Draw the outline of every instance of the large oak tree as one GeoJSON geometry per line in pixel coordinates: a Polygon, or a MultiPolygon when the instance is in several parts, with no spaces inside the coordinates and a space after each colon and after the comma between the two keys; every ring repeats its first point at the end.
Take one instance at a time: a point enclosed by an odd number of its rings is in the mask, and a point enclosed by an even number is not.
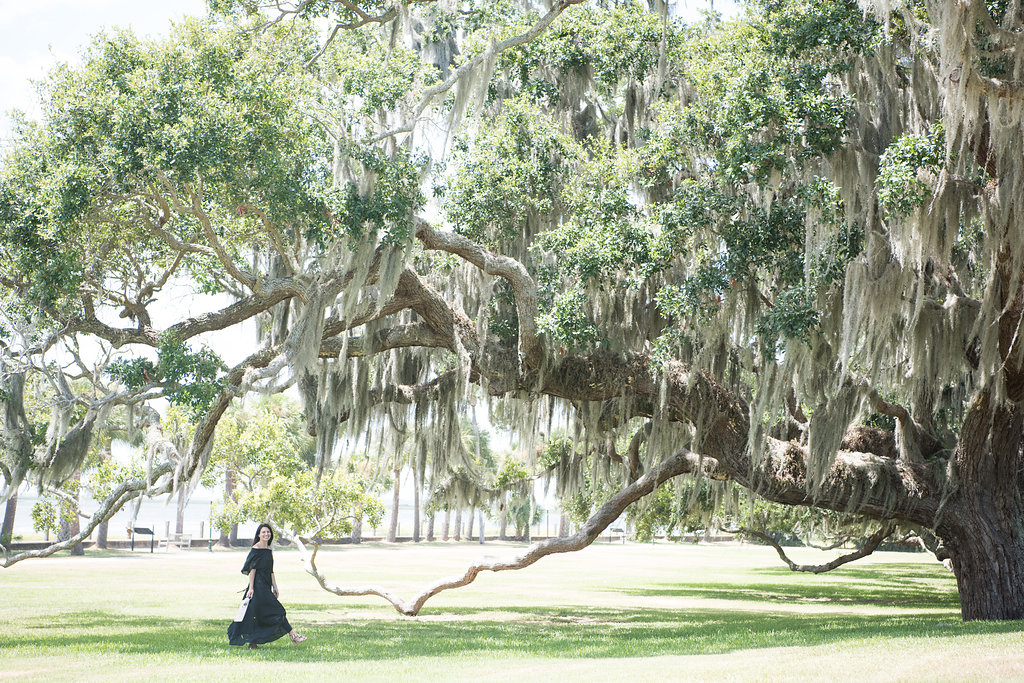
{"type": "Polygon", "coordinates": [[[627,507],[670,478],[686,474],[739,484],[772,501],[851,512],[928,531],[944,543],[958,580],[964,619],[1024,618],[1022,284],[1024,254],[1021,6],[1015,2],[948,1],[865,4],[819,0],[759,0],[742,21],[683,24],[660,2],[304,2],[268,16],[247,1],[211,3],[228,17],[213,24],[186,24],[159,45],[118,34],[97,39],[81,67],[58,69],[44,86],[44,121],[25,125],[5,157],[0,185],[0,277],[4,306],[4,474],[10,490],[26,476],[57,482],[75,469],[91,431],[107,406],[162,396],[193,409],[198,425],[188,454],[130,491],[198,480],[205,468],[218,421],[233,399],[250,391],[279,392],[297,385],[318,444],[317,470],[330,469],[339,432],[371,432],[395,448],[412,438],[436,474],[473,471],[460,439],[460,415],[481,396],[528,440],[567,425],[586,447],[551,464],[566,492],[588,467],[621,487],[576,535],[535,545],[511,563],[474,568],[397,606],[413,614],[433,592],[471,580],[480,569],[511,569],[588,543],[627,507]],[[130,353],[94,377],[94,394],[60,398],[89,408],[77,424],[55,420],[48,438],[33,440],[19,403],[25,372],[62,376],[57,351],[86,336],[130,353]],[[226,371],[197,339],[257,320],[261,342],[226,371]],[[233,297],[229,305],[190,311],[163,328],[152,323],[155,305],[166,314],[171,282],[233,297]]]}

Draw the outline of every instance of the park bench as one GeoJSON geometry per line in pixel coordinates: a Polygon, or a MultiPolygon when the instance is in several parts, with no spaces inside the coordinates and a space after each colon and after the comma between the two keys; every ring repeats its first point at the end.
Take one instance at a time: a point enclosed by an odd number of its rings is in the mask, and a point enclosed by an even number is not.
{"type": "Polygon", "coordinates": [[[191,547],[191,534],[175,533],[168,536],[168,538],[160,540],[158,547],[166,552],[169,551],[172,546],[187,550],[191,547]]]}
{"type": "Polygon", "coordinates": [[[626,542],[626,532],[624,528],[618,527],[612,527],[608,529],[608,539],[609,543],[613,542],[613,536],[619,536],[623,544],[626,542]]]}
{"type": "Polygon", "coordinates": [[[136,537],[142,535],[150,535],[150,546],[151,554],[153,551],[153,543],[155,535],[152,529],[144,527],[132,527],[128,529],[131,541],[131,550],[134,551],[136,537]]]}

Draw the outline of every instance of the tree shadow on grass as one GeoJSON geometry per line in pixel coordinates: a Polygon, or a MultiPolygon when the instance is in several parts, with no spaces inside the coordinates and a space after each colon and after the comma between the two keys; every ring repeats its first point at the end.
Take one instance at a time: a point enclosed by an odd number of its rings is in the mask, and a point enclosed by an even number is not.
{"type": "Polygon", "coordinates": [[[750,571],[750,575],[760,578],[740,584],[725,582],[676,582],[645,588],[633,588],[623,591],[629,594],[656,597],[679,597],[708,598],[775,603],[797,602],[852,605],[891,606],[900,608],[960,610],[955,578],[940,566],[931,567],[917,564],[892,564],[865,568],[850,568],[821,575],[793,572],[781,566],[750,571]]]}
{"type": "MultiPolygon", "coordinates": [[[[153,617],[128,617],[96,611],[66,614],[59,624],[28,623],[5,639],[8,646],[44,654],[77,652],[124,656],[150,656],[222,660],[226,653],[241,658],[299,662],[370,661],[409,657],[453,657],[463,656],[573,658],[639,657],[711,654],[767,647],[808,646],[886,638],[929,638],[1017,632],[1024,626],[1021,622],[960,622],[955,615],[914,613],[867,617],[857,614],[822,614],[712,609],[638,609],[566,607],[520,607],[444,610],[451,619],[354,620],[301,628],[311,639],[295,648],[285,638],[254,651],[227,645],[226,620],[181,620],[153,617]]],[[[323,610],[322,606],[305,605],[301,608],[323,610]]]]}

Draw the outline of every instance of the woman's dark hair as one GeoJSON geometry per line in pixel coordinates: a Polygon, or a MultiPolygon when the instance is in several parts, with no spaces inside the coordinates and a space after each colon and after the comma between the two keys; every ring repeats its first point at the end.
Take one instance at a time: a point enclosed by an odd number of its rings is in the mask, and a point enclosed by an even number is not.
{"type": "Polygon", "coordinates": [[[260,540],[260,534],[261,530],[265,527],[270,530],[270,539],[268,542],[268,546],[272,543],[274,538],[274,534],[273,530],[268,523],[261,523],[257,528],[255,533],[253,545],[257,544],[260,540]]]}

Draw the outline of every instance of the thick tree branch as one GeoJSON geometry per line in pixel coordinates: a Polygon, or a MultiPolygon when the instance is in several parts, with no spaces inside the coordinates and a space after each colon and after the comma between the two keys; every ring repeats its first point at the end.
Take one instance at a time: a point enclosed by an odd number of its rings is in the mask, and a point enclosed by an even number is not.
{"type": "Polygon", "coordinates": [[[943,449],[943,444],[912,416],[908,410],[903,406],[885,401],[876,391],[870,390],[869,397],[873,408],[879,413],[895,418],[898,423],[898,429],[902,437],[901,442],[900,457],[905,458],[911,462],[923,462],[925,458],[934,454],[943,449]]]}
{"type": "Polygon", "coordinates": [[[782,547],[769,534],[748,528],[741,528],[742,532],[755,537],[774,547],[780,557],[789,567],[793,572],[824,573],[872,554],[885,539],[893,532],[895,525],[891,522],[882,524],[880,529],[866,539],[863,546],[856,551],[839,557],[825,564],[819,565],[807,565],[799,564],[790,559],[782,547]]]}
{"type": "Polygon", "coordinates": [[[639,456],[640,447],[650,436],[654,422],[648,421],[631,437],[625,456],[617,454],[614,436],[610,431],[606,438],[606,448],[609,458],[618,463],[628,467],[630,481],[636,481],[643,473],[643,466],[639,456]]]}
{"type": "MultiPolygon", "coordinates": [[[[182,340],[187,340],[204,333],[226,329],[266,311],[282,301],[305,293],[305,287],[295,279],[282,278],[265,281],[262,293],[249,296],[219,310],[198,315],[175,324],[166,329],[182,340]]],[[[110,343],[116,348],[129,344],[139,344],[155,347],[159,341],[159,332],[153,329],[123,328],[114,327],[100,321],[95,314],[87,310],[82,317],[68,317],[55,312],[56,320],[63,325],[62,334],[82,333],[93,335],[110,343]]]]}
{"type": "Polygon", "coordinates": [[[350,357],[360,357],[369,356],[392,349],[410,347],[447,348],[446,340],[437,335],[429,325],[421,322],[405,324],[377,331],[367,335],[351,338],[346,341],[338,338],[325,339],[320,345],[319,358],[328,359],[338,358],[343,351],[350,357]]]}
{"type": "Polygon", "coordinates": [[[458,311],[450,304],[434,289],[423,281],[412,268],[407,267],[399,278],[396,296],[404,299],[412,310],[416,312],[433,330],[443,342],[443,346],[457,353],[461,344],[467,347],[471,356],[475,356],[479,351],[479,346],[474,325],[464,314],[458,311]]]}
{"type": "Polygon", "coordinates": [[[503,278],[511,285],[516,303],[519,322],[519,348],[524,366],[531,371],[539,368],[542,360],[542,348],[539,342],[536,321],[538,310],[537,289],[536,284],[523,264],[512,258],[491,252],[463,236],[453,232],[438,231],[424,221],[417,223],[416,236],[427,249],[443,251],[454,254],[471,263],[488,274],[503,278]]]}
{"type": "Polygon", "coordinates": [[[221,242],[203,205],[203,183],[200,175],[195,185],[187,183],[185,184],[191,197],[191,209],[189,213],[196,217],[203,229],[203,233],[215,253],[217,258],[226,271],[237,281],[255,293],[262,293],[259,281],[253,274],[244,271],[238,267],[221,242]]]}
{"type": "Polygon", "coordinates": [[[305,546],[311,541],[298,535],[290,534],[299,550],[307,572],[314,577],[323,589],[342,597],[377,596],[389,602],[399,613],[415,617],[430,598],[444,591],[468,585],[483,571],[502,571],[522,569],[549,555],[580,550],[590,545],[631,504],[649,493],[670,478],[702,468],[709,472],[715,469],[716,463],[684,449],[669,458],[615,495],[592,515],[574,535],[567,537],[553,538],[532,544],[523,552],[508,560],[482,559],[471,564],[462,574],[441,579],[427,586],[407,602],[380,586],[365,586],[343,587],[331,584],[316,564],[316,547],[311,554],[305,546]]]}
{"type": "Polygon", "coordinates": [[[933,526],[941,498],[941,488],[927,465],[894,459],[889,451],[883,454],[840,451],[821,482],[808,480],[806,446],[765,436],[762,447],[753,458],[749,447],[749,410],[743,398],[705,372],[695,371],[682,363],[671,362],[664,366],[664,375],[653,368],[647,355],[621,356],[600,351],[585,355],[567,356],[545,373],[541,392],[575,401],[617,401],[622,408],[617,418],[620,424],[635,417],[659,417],[697,427],[697,450],[718,461],[720,469],[746,487],[775,502],[822,506],[841,511],[853,511],[879,519],[901,518],[927,527],[933,526]]]}
{"type": "Polygon", "coordinates": [[[1000,99],[1024,99],[1024,81],[1008,81],[982,75],[972,68],[968,76],[968,84],[979,90],[987,96],[1000,99]]]}
{"type": "Polygon", "coordinates": [[[279,353],[277,348],[263,348],[252,354],[229,371],[224,381],[225,387],[197,426],[185,460],[184,471],[187,478],[195,482],[205,469],[213,442],[215,431],[220,419],[231,403],[235,396],[241,393],[246,373],[252,369],[266,366],[279,353]]]}
{"type": "Polygon", "coordinates": [[[100,524],[107,521],[131,500],[143,494],[153,496],[169,492],[173,485],[173,481],[168,481],[158,487],[154,487],[158,479],[174,471],[174,464],[164,463],[151,471],[146,479],[133,480],[119,485],[107,497],[79,533],[63,541],[52,544],[42,549],[22,552],[11,556],[6,547],[0,546],[4,553],[4,559],[0,567],[7,568],[25,559],[46,557],[62,550],[72,548],[90,536],[93,530],[100,524]]]}
{"type": "Polygon", "coordinates": [[[417,385],[387,385],[379,389],[374,389],[369,392],[367,399],[371,405],[377,405],[383,403],[413,404],[435,400],[447,393],[457,380],[457,373],[452,369],[431,380],[417,385]]]}

